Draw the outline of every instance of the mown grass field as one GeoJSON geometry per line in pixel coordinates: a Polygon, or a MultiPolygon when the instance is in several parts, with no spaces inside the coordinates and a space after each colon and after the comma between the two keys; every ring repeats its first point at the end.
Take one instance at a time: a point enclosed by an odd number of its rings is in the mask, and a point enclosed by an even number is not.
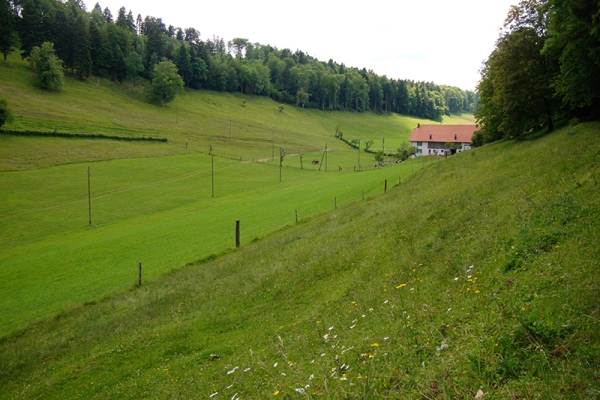
{"type": "Polygon", "coordinates": [[[284,226],[295,223],[295,211],[301,220],[307,216],[332,210],[335,206],[362,199],[384,191],[385,179],[390,188],[424,165],[416,162],[361,172],[318,171],[318,167],[284,167],[280,184],[277,166],[215,158],[215,199],[212,195],[211,158],[200,154],[156,158],[116,160],[92,163],[90,167],[92,178],[92,226],[88,225],[87,167],[79,163],[36,170],[0,174],[0,184],[3,188],[3,201],[0,205],[0,316],[0,332],[4,334],[40,318],[47,317],[82,303],[98,299],[131,287],[137,278],[137,262],[143,262],[145,278],[150,280],[193,261],[224,252],[234,245],[235,221],[240,219],[242,226],[242,243],[246,244],[284,226]]]}
{"type": "Polygon", "coordinates": [[[327,213],[314,216],[216,259],[193,264],[136,289],[82,306],[3,338],[0,343],[0,398],[279,398],[474,398],[480,390],[489,399],[541,398],[586,399],[599,397],[600,393],[599,238],[600,124],[592,123],[564,129],[536,140],[503,142],[457,155],[413,174],[399,186],[366,200],[349,203],[327,213]]]}
{"type": "Polygon", "coordinates": [[[0,273],[0,336],[37,320],[130,288],[135,279],[138,261],[144,264],[144,278],[149,281],[188,263],[224,252],[233,246],[233,223],[239,218],[243,224],[242,243],[247,243],[294,222],[296,210],[301,219],[382,191],[387,178],[390,188],[425,165],[420,161],[375,171],[373,155],[357,151],[333,137],[336,127],[365,138],[382,136],[400,144],[420,120],[394,115],[330,113],[286,107],[281,113],[276,103],[264,98],[187,90],[164,110],[143,96],[143,86],[136,88],[96,78],[84,82],[69,78],[62,93],[49,93],[33,88],[28,65],[14,54],[7,65],[1,65],[0,87],[16,118],[7,129],[109,134],[119,136],[148,136],[168,138],[168,144],[109,140],[0,135],[0,184],[4,201],[0,202],[0,273]],[[92,178],[92,225],[88,227],[87,171],[90,166],[92,178]],[[279,182],[278,155],[284,145],[283,182],[279,182]],[[215,153],[215,198],[212,198],[211,156],[215,153]],[[361,165],[361,173],[352,172],[361,165]]]}

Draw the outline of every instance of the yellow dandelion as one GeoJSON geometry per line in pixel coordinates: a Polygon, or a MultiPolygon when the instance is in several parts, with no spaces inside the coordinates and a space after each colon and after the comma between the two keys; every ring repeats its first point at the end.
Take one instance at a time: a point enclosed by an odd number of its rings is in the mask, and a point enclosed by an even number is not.
{"type": "Polygon", "coordinates": [[[276,396],[279,395],[280,391],[275,391],[274,395],[276,396]]]}
{"type": "Polygon", "coordinates": [[[406,284],[401,284],[397,286],[396,285],[396,289],[398,289],[402,288],[406,286],[406,284]]]}
{"type": "Polygon", "coordinates": [[[371,347],[379,347],[379,344],[378,343],[375,343],[371,344],[371,347]]]}
{"type": "Polygon", "coordinates": [[[478,294],[481,292],[479,290],[475,290],[474,293],[478,294]]]}

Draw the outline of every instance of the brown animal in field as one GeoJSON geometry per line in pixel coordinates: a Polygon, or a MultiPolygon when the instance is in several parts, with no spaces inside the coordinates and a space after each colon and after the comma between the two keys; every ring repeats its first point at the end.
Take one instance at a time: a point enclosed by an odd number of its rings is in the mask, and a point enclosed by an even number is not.
{"type": "Polygon", "coordinates": [[[318,165],[319,164],[319,160],[313,160],[312,163],[314,165],[318,165]]]}

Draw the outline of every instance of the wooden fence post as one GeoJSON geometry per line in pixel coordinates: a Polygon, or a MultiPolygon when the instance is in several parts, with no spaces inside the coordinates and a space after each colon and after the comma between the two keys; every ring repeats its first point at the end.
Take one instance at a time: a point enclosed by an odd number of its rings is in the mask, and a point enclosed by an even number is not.
{"type": "Polygon", "coordinates": [[[143,263],[139,262],[138,269],[139,274],[138,279],[138,286],[141,287],[142,285],[142,264],[143,263]]]}
{"type": "Polygon", "coordinates": [[[384,182],[384,192],[387,192],[387,178],[384,182]]]}
{"type": "Polygon", "coordinates": [[[297,225],[298,222],[298,212],[299,211],[295,210],[295,221],[297,225]]]}
{"type": "Polygon", "coordinates": [[[240,220],[236,220],[236,248],[239,248],[240,246],[240,220]]]}

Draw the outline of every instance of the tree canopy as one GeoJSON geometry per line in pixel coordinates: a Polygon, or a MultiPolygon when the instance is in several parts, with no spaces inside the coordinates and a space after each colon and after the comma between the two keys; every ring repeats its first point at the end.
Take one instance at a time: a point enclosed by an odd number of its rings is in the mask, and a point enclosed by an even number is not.
{"type": "Polygon", "coordinates": [[[44,42],[40,47],[36,46],[31,50],[30,58],[32,66],[36,73],[36,81],[37,85],[46,90],[58,91],[62,90],[63,84],[63,72],[62,61],[56,56],[53,43],[49,42],[44,42]]]}
{"type": "Polygon", "coordinates": [[[167,60],[159,63],[155,66],[152,75],[152,92],[155,97],[161,101],[162,107],[165,107],[166,102],[170,102],[174,99],[177,91],[183,89],[183,80],[179,75],[175,64],[167,60]]]}
{"type": "Polygon", "coordinates": [[[543,127],[550,131],[554,130],[554,119],[575,116],[582,116],[588,118],[597,118],[600,111],[600,15],[600,0],[525,0],[510,9],[500,36],[493,51],[482,67],[481,78],[478,86],[479,106],[475,116],[482,129],[474,137],[474,143],[478,145],[503,138],[516,137],[543,127]]]}
{"type": "MultiPolygon", "coordinates": [[[[138,76],[151,80],[155,66],[165,58],[175,64],[186,87],[269,96],[277,102],[325,110],[392,112],[439,120],[445,115],[473,112],[476,102],[476,93],[458,88],[409,80],[391,79],[364,68],[349,67],[331,60],[321,61],[300,50],[280,49],[238,37],[226,42],[218,36],[202,40],[198,29],[168,26],[159,18],[151,16],[133,18],[133,11],[122,7],[114,14],[107,8],[102,8],[97,2],[88,13],[82,1],[36,0],[18,0],[19,13],[14,12],[13,0],[0,0],[0,19],[8,3],[23,58],[29,57],[33,48],[52,41],[57,55],[63,62],[64,68],[85,79],[92,73],[121,82],[127,79],[135,80],[138,76]]],[[[0,33],[0,47],[4,43],[0,33]]]]}

